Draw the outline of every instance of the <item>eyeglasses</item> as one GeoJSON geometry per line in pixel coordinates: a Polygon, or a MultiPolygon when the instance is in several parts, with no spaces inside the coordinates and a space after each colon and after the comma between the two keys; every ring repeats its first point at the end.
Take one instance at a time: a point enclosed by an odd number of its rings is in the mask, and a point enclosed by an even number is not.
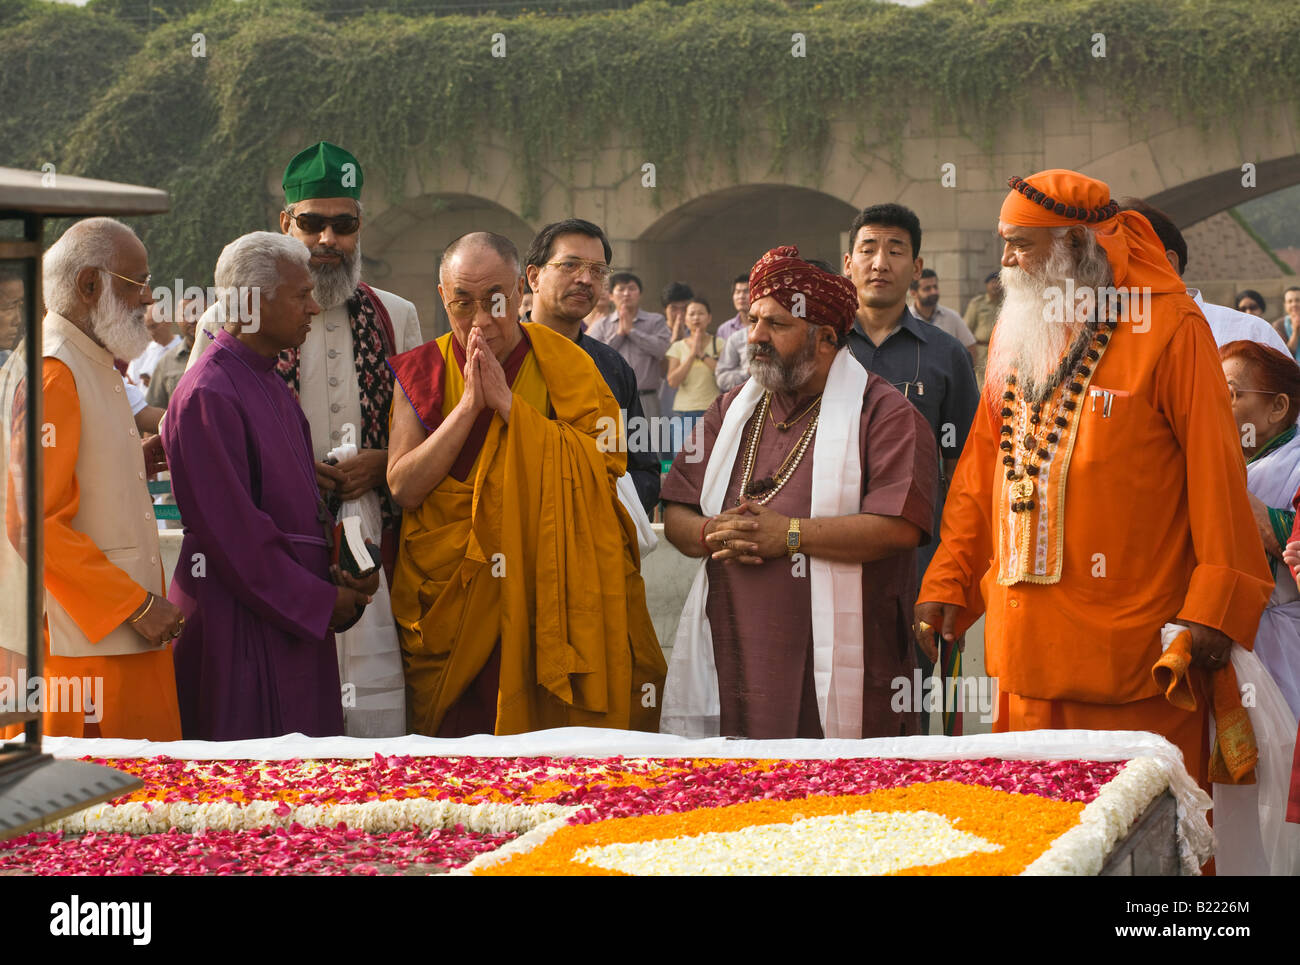
{"type": "Polygon", "coordinates": [[[336,235],[351,235],[359,229],[360,221],[359,217],[352,215],[328,216],[312,213],[291,214],[286,211],[289,217],[301,231],[313,235],[322,233],[326,227],[330,227],[336,235]]]}
{"type": "Polygon", "coordinates": [[[505,318],[505,308],[516,292],[496,292],[481,299],[458,298],[446,303],[446,308],[450,316],[460,320],[470,320],[475,317],[477,308],[481,306],[487,313],[495,318],[505,318]]]}
{"type": "Polygon", "coordinates": [[[147,294],[152,294],[151,284],[152,275],[148,274],[143,282],[131,278],[112,271],[106,268],[98,267],[97,269],[141,288],[147,294]]]}
{"type": "Polygon", "coordinates": [[[609,266],[598,262],[578,260],[555,261],[547,263],[547,267],[553,267],[569,277],[576,277],[585,270],[589,270],[595,280],[602,281],[610,277],[614,271],[609,266]]]}
{"type": "Polygon", "coordinates": [[[1264,394],[1272,396],[1279,394],[1268,390],[1256,390],[1239,388],[1229,383],[1228,388],[1231,401],[1235,403],[1239,394],[1249,393],[1264,394]]]}

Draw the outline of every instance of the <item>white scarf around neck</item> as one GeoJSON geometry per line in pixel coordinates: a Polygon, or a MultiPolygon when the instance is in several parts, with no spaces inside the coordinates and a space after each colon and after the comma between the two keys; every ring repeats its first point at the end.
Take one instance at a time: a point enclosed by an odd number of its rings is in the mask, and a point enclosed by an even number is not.
{"type": "MultiPolygon", "coordinates": [[[[861,738],[863,687],[863,634],[861,564],[835,563],[813,557],[807,561],[813,629],[814,683],[822,729],[826,738],[861,738]]],[[[810,517],[852,516],[860,512],[862,471],[859,453],[859,425],[867,372],[846,347],[839,352],[828,373],[812,450],[813,470],[810,517]]],[[[660,731],[687,737],[719,736],[720,704],[711,630],[707,614],[708,584],[707,558],[701,559],[680,620],[668,670],[660,731]]],[[[720,513],[746,426],[764,392],[751,378],[729,406],[707,462],[700,498],[701,511],[709,517],[720,513]]],[[[776,559],[763,565],[788,565],[776,559]]]]}

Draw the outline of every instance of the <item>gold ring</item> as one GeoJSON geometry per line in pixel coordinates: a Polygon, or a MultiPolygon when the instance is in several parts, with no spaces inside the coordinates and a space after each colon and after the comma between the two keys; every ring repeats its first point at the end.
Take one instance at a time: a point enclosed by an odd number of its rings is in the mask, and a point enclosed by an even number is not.
{"type": "Polygon", "coordinates": [[[918,629],[923,633],[933,632],[933,627],[925,621],[918,621],[918,629]]]}

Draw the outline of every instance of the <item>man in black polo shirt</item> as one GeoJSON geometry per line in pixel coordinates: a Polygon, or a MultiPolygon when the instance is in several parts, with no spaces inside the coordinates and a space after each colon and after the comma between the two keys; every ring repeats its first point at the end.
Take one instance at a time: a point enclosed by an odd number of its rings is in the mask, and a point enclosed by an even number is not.
{"type": "Polygon", "coordinates": [[[947,484],[964,445],[979,402],[979,391],[970,355],[956,338],[916,318],[906,306],[906,297],[913,279],[919,277],[924,265],[920,256],[921,226],[916,214],[904,206],[890,203],[867,207],[852,221],[849,252],[844,255],[844,270],[857,288],[859,303],[856,320],[849,334],[849,347],[864,368],[885,378],[917,407],[930,425],[939,444],[940,466],[936,468],[940,481],[935,504],[934,540],[918,550],[918,576],[923,574],[938,546],[941,515],[947,484]]]}
{"type": "MultiPolygon", "coordinates": [[[[617,350],[585,334],[581,322],[591,312],[610,272],[608,265],[612,250],[600,226],[576,218],[546,225],[532,242],[526,257],[526,279],[535,296],[531,312],[525,320],[540,323],[572,339],[590,355],[626,417],[629,428],[639,425],[645,420],[634,371],[617,350]]],[[[628,443],[628,470],[646,514],[652,515],[659,498],[660,466],[654,454],[628,443]]],[[[641,432],[639,438],[653,440],[653,432],[641,432]]]]}

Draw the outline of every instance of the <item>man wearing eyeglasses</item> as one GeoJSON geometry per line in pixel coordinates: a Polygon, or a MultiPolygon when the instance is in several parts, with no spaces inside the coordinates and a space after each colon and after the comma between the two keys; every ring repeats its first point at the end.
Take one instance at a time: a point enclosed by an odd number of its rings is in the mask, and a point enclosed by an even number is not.
{"type": "MultiPolygon", "coordinates": [[[[423,341],[414,304],[361,282],[362,174],[359,160],[343,149],[323,140],[294,156],[282,177],[286,206],[280,215],[280,229],[308,246],[315,298],[323,309],[302,347],[282,353],[276,368],[301,405],[310,425],[318,483],[332,513],[339,514],[343,503],[359,503],[363,519],[369,517],[380,531],[365,534],[384,549],[387,573],[394,557],[401,513],[386,491],[388,416],[394,387],[386,358],[417,347],[423,341]],[[330,452],[349,443],[357,448],[357,454],[333,464],[325,460],[330,452]]],[[[398,641],[385,602],[387,584],[383,579],[375,602],[355,627],[337,635],[342,681],[355,686],[354,706],[344,706],[348,736],[392,736],[404,732],[398,641]]],[[[197,336],[187,368],[194,368],[220,327],[210,309],[200,326],[211,334],[197,336]]]]}
{"type": "MultiPolygon", "coordinates": [[[[178,740],[181,732],[170,643],[184,626],[181,610],[167,600],[156,522],[144,478],[150,467],[114,359],[136,357],[150,339],[144,318],[152,302],[147,251],[130,227],[108,218],[91,218],[72,225],[44,254],[42,266],[45,314],[42,371],[43,510],[45,609],[45,694],[43,733],[60,736],[178,740]],[[86,692],[55,697],[58,681],[85,681],[86,692]]],[[[29,393],[23,349],[0,371],[0,516],[8,530],[0,538],[0,677],[11,676],[13,653],[26,653],[25,628],[12,615],[22,612],[25,583],[25,541],[24,420],[29,393]]]]}
{"type": "Polygon", "coordinates": [[[508,734],[566,725],[656,730],[665,666],[644,606],[635,607],[640,578],[614,491],[627,462],[619,447],[605,444],[608,425],[618,421],[618,406],[591,358],[571,339],[540,324],[518,321],[523,285],[517,248],[500,234],[475,232],[455,240],[441,256],[439,289],[453,332],[388,361],[396,379],[388,479],[394,497],[405,510],[392,599],[402,641],[412,728],[418,733],[447,738],[485,732],[508,734]]]}
{"type": "Polygon", "coordinates": [[[588,221],[574,218],[545,226],[532,242],[526,258],[526,275],[535,295],[534,308],[525,320],[540,323],[570,338],[592,358],[625,415],[628,437],[628,471],[646,514],[652,514],[658,501],[661,473],[657,459],[649,447],[638,442],[650,439],[648,432],[632,433],[646,423],[634,371],[617,351],[581,330],[583,321],[591,311],[611,271],[608,265],[612,250],[602,228],[588,221]]]}

